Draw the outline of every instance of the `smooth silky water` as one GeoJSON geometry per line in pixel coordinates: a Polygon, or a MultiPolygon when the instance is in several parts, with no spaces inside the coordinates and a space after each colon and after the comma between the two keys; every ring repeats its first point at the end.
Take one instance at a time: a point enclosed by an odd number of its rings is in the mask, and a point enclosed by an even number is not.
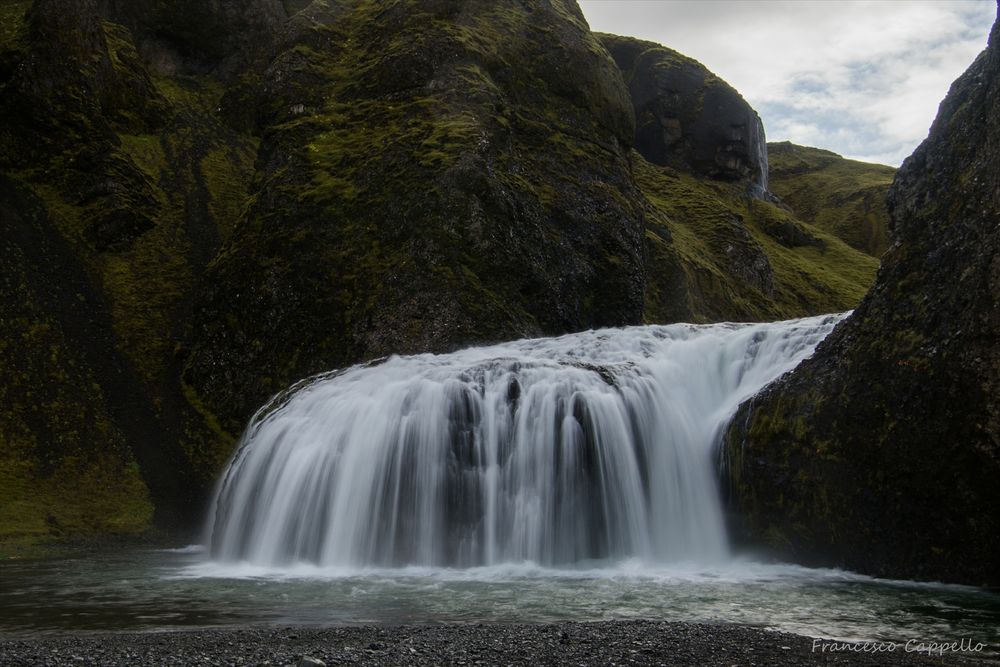
{"type": "Polygon", "coordinates": [[[841,571],[760,562],[732,552],[726,538],[717,479],[719,435],[741,402],[810,355],[842,315],[756,325],[661,326],[599,331],[464,350],[453,354],[396,357],[308,379],[271,401],[254,417],[215,492],[203,546],[174,549],[138,548],[0,564],[0,633],[121,629],[149,630],[251,624],[307,624],[589,620],[638,618],[737,622],[844,640],[971,640],[1000,646],[1000,595],[975,588],[875,579],[841,571]]]}

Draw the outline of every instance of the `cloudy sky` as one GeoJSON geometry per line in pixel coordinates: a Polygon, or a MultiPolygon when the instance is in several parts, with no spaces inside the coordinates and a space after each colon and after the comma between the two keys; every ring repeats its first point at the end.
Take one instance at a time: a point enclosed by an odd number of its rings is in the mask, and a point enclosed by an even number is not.
{"type": "Polygon", "coordinates": [[[825,0],[579,0],[593,30],[634,36],[664,44],[696,59],[734,86],[761,115],[769,141],[787,141],[829,149],[851,158],[897,166],[922,141],[951,82],[962,73],[986,45],[988,33],[998,10],[995,0],[881,0],[869,1],[825,0]]]}

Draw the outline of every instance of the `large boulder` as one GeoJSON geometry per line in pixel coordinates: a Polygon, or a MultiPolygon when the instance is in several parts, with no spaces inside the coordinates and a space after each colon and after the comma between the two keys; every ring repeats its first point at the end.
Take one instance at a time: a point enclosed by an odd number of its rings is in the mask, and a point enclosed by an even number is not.
{"type": "Polygon", "coordinates": [[[855,313],[832,333],[810,360],[740,408],[724,443],[733,505],[750,540],[767,543],[789,558],[843,566],[876,575],[1000,585],[1000,554],[991,539],[1000,529],[1000,296],[1000,126],[993,120],[1000,115],[1000,23],[992,29],[989,46],[952,86],[925,141],[901,167],[890,190],[890,208],[896,240],[885,254],[876,284],[855,313]]]}
{"type": "Polygon", "coordinates": [[[736,90],[695,60],[663,46],[631,38],[604,34],[600,38],[621,69],[628,85],[636,117],[635,147],[650,162],[717,179],[746,182],[751,195],[766,198],[768,170],[767,146],[762,122],[757,114],[736,90]]]}

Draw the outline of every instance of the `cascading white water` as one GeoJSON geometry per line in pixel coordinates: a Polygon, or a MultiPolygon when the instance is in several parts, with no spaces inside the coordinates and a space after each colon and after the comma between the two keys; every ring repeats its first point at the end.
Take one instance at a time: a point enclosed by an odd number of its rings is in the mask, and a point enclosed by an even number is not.
{"type": "Polygon", "coordinates": [[[605,330],[463,350],[452,354],[397,357],[308,379],[275,399],[254,417],[217,490],[211,525],[211,551],[213,558],[276,565],[298,561],[347,566],[441,565],[468,566],[527,560],[544,565],[562,565],[597,559],[714,560],[726,557],[727,545],[712,455],[723,428],[741,402],[807,357],[843,316],[837,315],[766,324],[671,325],[605,330]]]}

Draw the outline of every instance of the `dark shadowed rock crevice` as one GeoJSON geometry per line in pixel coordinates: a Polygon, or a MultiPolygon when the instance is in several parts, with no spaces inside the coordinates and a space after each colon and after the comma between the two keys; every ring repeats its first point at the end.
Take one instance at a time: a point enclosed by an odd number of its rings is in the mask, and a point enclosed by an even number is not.
{"type": "Polygon", "coordinates": [[[153,73],[163,75],[213,74],[228,80],[234,78],[251,65],[265,62],[272,55],[278,33],[287,15],[281,0],[172,0],[168,2],[157,0],[97,0],[101,15],[128,28],[133,34],[137,48],[153,73]]]}
{"type": "Polygon", "coordinates": [[[1000,347],[1000,127],[993,121],[1000,112],[1000,28],[994,25],[988,48],[952,86],[926,141],[902,164],[890,191],[889,207],[895,228],[895,241],[886,253],[875,286],[857,309],[801,367],[740,408],[725,442],[734,508],[740,513],[746,535],[796,559],[844,566],[877,575],[999,585],[1000,563],[993,539],[1000,527],[1000,347]]]}

